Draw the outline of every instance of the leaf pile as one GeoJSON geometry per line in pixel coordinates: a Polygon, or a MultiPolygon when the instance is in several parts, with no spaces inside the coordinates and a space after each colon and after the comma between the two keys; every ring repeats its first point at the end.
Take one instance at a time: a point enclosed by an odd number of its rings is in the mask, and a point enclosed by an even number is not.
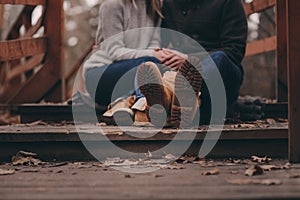
{"type": "Polygon", "coordinates": [[[0,169],[0,176],[11,175],[15,173],[15,170],[8,170],[0,169]]]}
{"type": "Polygon", "coordinates": [[[23,165],[24,166],[38,166],[44,164],[42,161],[34,157],[38,156],[36,155],[38,154],[29,152],[21,151],[16,154],[16,155],[12,157],[12,165],[15,166],[23,165]]]}

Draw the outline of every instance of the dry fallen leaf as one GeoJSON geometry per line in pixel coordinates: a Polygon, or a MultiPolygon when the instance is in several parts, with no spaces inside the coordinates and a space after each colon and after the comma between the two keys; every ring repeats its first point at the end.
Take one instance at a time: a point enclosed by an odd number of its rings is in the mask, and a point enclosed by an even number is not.
{"type": "Polygon", "coordinates": [[[300,174],[294,174],[292,175],[287,175],[287,178],[292,179],[299,179],[300,178],[300,174]]]}
{"type": "Polygon", "coordinates": [[[237,171],[231,171],[231,174],[235,175],[240,173],[237,171]]]}
{"type": "Polygon", "coordinates": [[[229,160],[228,161],[228,162],[236,164],[242,164],[242,160],[240,159],[231,159],[229,160]]]}
{"type": "Polygon", "coordinates": [[[59,174],[64,172],[62,171],[64,170],[59,169],[60,170],[58,170],[54,172],[59,174]]]}
{"type": "Polygon", "coordinates": [[[212,167],[223,166],[227,166],[227,164],[223,162],[222,163],[213,161],[214,160],[198,160],[200,161],[195,161],[191,162],[194,164],[198,164],[202,166],[200,167],[212,167]]]}
{"type": "Polygon", "coordinates": [[[163,169],[176,170],[184,169],[186,168],[182,165],[177,165],[171,164],[173,165],[164,165],[159,168],[163,169]]]}
{"type": "Polygon", "coordinates": [[[284,169],[280,166],[274,165],[260,165],[261,168],[265,171],[279,170],[284,169]]]}
{"type": "Polygon", "coordinates": [[[96,124],[99,126],[107,126],[107,124],[103,122],[96,124]]]}
{"type": "Polygon", "coordinates": [[[238,164],[250,164],[248,165],[253,164],[255,163],[248,159],[242,159],[244,160],[238,159],[230,159],[226,161],[229,163],[238,164]]]}
{"type": "Polygon", "coordinates": [[[20,151],[19,151],[16,156],[18,156],[29,157],[29,156],[33,157],[37,156],[37,154],[32,152],[20,151]]]}
{"type": "Polygon", "coordinates": [[[52,168],[59,167],[63,166],[68,165],[68,162],[63,162],[59,163],[53,163],[43,167],[47,168],[52,168]]]}
{"type": "Polygon", "coordinates": [[[249,176],[262,175],[263,173],[263,169],[258,165],[254,165],[256,166],[253,166],[247,169],[244,174],[247,176],[249,176]]]}
{"type": "Polygon", "coordinates": [[[275,119],[270,118],[265,120],[267,123],[272,125],[277,123],[275,119]]]}
{"type": "Polygon", "coordinates": [[[282,181],[281,180],[273,179],[261,179],[263,180],[255,179],[233,179],[231,180],[227,180],[228,183],[238,185],[265,185],[269,186],[274,185],[281,185],[282,183],[282,181]]]}
{"type": "Polygon", "coordinates": [[[200,160],[198,161],[193,161],[193,164],[197,164],[202,165],[200,166],[206,165],[207,161],[205,160],[200,160]]]}
{"type": "Polygon", "coordinates": [[[133,177],[129,174],[125,174],[124,177],[127,178],[131,178],[133,177]]]}
{"type": "Polygon", "coordinates": [[[283,169],[289,169],[293,166],[289,163],[286,163],[282,168],[283,169]]]}
{"type": "Polygon", "coordinates": [[[219,169],[213,169],[211,170],[205,171],[201,173],[201,174],[205,176],[213,175],[217,175],[221,172],[220,171],[219,169]]]}
{"type": "Polygon", "coordinates": [[[9,125],[20,124],[20,117],[17,115],[13,115],[9,112],[4,111],[4,112],[3,114],[0,110],[0,126],[5,125],[9,125]]]}
{"type": "Polygon", "coordinates": [[[96,167],[103,168],[105,166],[101,163],[93,163],[92,165],[96,167]]]}
{"type": "Polygon", "coordinates": [[[177,158],[177,157],[171,154],[167,154],[162,158],[164,158],[171,161],[172,160],[176,160],[177,158]]]}
{"type": "Polygon", "coordinates": [[[48,125],[49,124],[41,120],[40,120],[30,123],[25,124],[25,126],[29,127],[41,125],[44,126],[48,125]]]}
{"type": "Polygon", "coordinates": [[[269,163],[272,159],[267,157],[267,156],[262,158],[257,156],[253,156],[251,157],[253,162],[260,163],[260,164],[265,163],[269,163]]]}
{"type": "Polygon", "coordinates": [[[161,178],[165,176],[162,174],[157,174],[156,173],[155,178],[161,178]]]}
{"type": "Polygon", "coordinates": [[[251,128],[256,128],[257,126],[253,124],[239,124],[237,125],[233,125],[230,127],[234,129],[241,128],[248,128],[246,129],[251,128]]]}
{"type": "Polygon", "coordinates": [[[11,175],[15,173],[15,170],[8,170],[0,169],[0,176],[9,175],[11,175]]]}
{"type": "Polygon", "coordinates": [[[181,156],[183,157],[181,157],[175,161],[178,163],[187,164],[188,163],[192,163],[197,160],[197,157],[181,156]]]}

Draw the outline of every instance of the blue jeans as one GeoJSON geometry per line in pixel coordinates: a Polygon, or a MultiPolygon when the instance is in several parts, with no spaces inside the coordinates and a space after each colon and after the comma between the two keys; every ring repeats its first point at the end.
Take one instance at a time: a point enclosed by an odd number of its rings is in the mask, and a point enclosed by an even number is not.
{"type": "Polygon", "coordinates": [[[88,69],[85,75],[85,80],[86,88],[92,98],[100,105],[106,106],[116,99],[120,97],[131,95],[135,93],[135,82],[136,72],[139,65],[146,62],[150,61],[156,63],[160,63],[157,59],[153,57],[142,57],[142,58],[126,60],[115,62],[107,66],[99,67],[88,69]]]}
{"type": "MultiPolygon", "coordinates": [[[[224,83],[226,94],[227,106],[231,105],[235,102],[239,95],[240,88],[243,78],[243,74],[242,69],[238,66],[222,51],[215,51],[210,56],[212,60],[213,60],[219,71],[224,83]]],[[[201,117],[210,118],[211,108],[211,101],[209,92],[206,83],[204,83],[201,90],[202,105],[201,106],[201,117]]],[[[209,63],[204,61],[202,74],[204,78],[210,79],[210,89],[215,89],[213,88],[218,86],[213,84],[212,85],[214,77],[214,71],[211,67],[209,63]]]]}
{"type": "MultiPolygon", "coordinates": [[[[135,93],[135,79],[137,67],[141,64],[148,61],[159,63],[157,59],[153,57],[143,57],[141,58],[121,61],[113,63],[105,67],[88,69],[85,76],[86,82],[86,89],[94,100],[101,105],[108,105],[115,99],[119,97],[135,93]],[[112,94],[117,84],[122,86],[113,94],[112,94]]],[[[238,97],[243,75],[242,71],[236,64],[235,65],[225,53],[221,51],[217,51],[210,55],[217,67],[223,79],[227,98],[227,105],[230,106],[238,97]]],[[[206,85],[204,82],[201,92],[202,103],[201,108],[201,116],[209,116],[211,104],[210,95],[206,85]]],[[[214,71],[209,63],[204,61],[202,75],[207,79],[214,79],[214,71]]],[[[218,85],[210,84],[210,88],[213,89],[218,85]]]]}

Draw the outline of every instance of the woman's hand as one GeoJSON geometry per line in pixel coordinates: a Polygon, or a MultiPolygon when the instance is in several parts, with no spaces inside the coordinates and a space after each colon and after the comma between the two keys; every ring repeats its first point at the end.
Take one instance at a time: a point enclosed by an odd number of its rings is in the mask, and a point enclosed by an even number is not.
{"type": "Polygon", "coordinates": [[[185,54],[175,50],[165,49],[165,48],[161,50],[163,54],[164,54],[167,59],[166,59],[161,63],[167,66],[172,70],[177,70],[181,67],[183,66],[184,62],[186,62],[188,58],[189,57],[185,54]]]}
{"type": "Polygon", "coordinates": [[[92,53],[93,53],[99,50],[100,48],[100,46],[95,44],[96,45],[93,45],[92,49],[92,53]]]}

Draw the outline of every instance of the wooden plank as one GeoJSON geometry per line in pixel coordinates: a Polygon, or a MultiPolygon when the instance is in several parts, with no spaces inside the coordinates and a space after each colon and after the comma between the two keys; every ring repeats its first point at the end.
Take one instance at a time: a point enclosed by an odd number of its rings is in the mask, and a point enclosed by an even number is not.
{"type": "Polygon", "coordinates": [[[53,71],[58,78],[52,85],[52,87],[48,89],[47,97],[51,98],[45,98],[46,101],[55,102],[61,102],[65,101],[66,97],[65,86],[65,79],[64,75],[65,71],[64,54],[64,17],[63,0],[59,0],[55,1],[47,1],[47,8],[45,22],[45,33],[49,36],[49,40],[51,44],[49,47],[48,57],[49,65],[52,65],[53,71]],[[59,88],[52,88],[57,87],[59,88]]]}
{"type": "Polygon", "coordinates": [[[46,4],[46,0],[0,0],[0,4],[12,4],[17,5],[15,4],[30,5],[44,5],[46,4]]]}
{"type": "MultiPolygon", "coordinates": [[[[77,133],[77,131],[84,135],[87,143],[95,143],[93,150],[107,157],[129,157],[128,152],[135,152],[146,153],[149,151],[154,151],[163,147],[171,141],[181,146],[184,142],[190,141],[196,133],[196,138],[191,146],[186,152],[190,155],[198,155],[203,140],[207,133],[205,125],[198,130],[175,130],[173,129],[159,130],[149,127],[122,127],[121,131],[119,127],[102,127],[102,131],[99,126],[87,124],[79,126],[77,130],[73,125],[57,125],[53,126],[42,126],[20,125],[16,126],[0,127],[0,143],[2,151],[0,151],[0,160],[10,159],[11,152],[18,152],[19,149],[35,152],[43,159],[49,159],[82,160],[93,159],[93,157],[87,153],[77,133]],[[107,139],[126,151],[117,152],[111,148],[110,143],[107,139]],[[174,140],[174,134],[177,134],[176,140],[174,140]],[[153,135],[154,133],[158,133],[151,137],[149,134],[153,135]]],[[[269,127],[248,129],[235,129],[230,128],[224,130],[218,142],[213,150],[208,157],[222,158],[239,157],[249,157],[253,155],[258,155],[263,156],[267,155],[276,158],[280,157],[287,158],[288,135],[287,124],[280,128],[269,127]]],[[[174,149],[171,149],[169,153],[176,152],[177,145],[173,145],[174,149]]]]}
{"type": "Polygon", "coordinates": [[[1,32],[0,36],[0,40],[2,36],[1,34],[3,33],[4,29],[4,15],[5,9],[4,5],[0,5],[0,34],[1,32]]]}
{"type": "Polygon", "coordinates": [[[300,73],[300,61],[299,57],[300,47],[300,37],[299,39],[300,32],[300,28],[299,24],[300,20],[300,0],[286,0],[287,18],[287,48],[288,52],[287,56],[288,60],[288,79],[289,115],[289,157],[292,162],[300,162],[300,125],[299,121],[300,117],[300,103],[299,105],[300,99],[299,81],[300,73]]]}
{"type": "MultiPolygon", "coordinates": [[[[6,66],[5,68],[4,64],[6,63],[1,63],[0,61],[0,83],[2,86],[4,82],[7,74],[6,66]]],[[[1,87],[0,92],[0,97],[3,93],[3,90],[1,87]]],[[[0,99],[1,101],[1,97],[0,99]]]]}
{"type": "Polygon", "coordinates": [[[28,71],[33,69],[37,66],[43,61],[44,55],[45,54],[41,54],[34,56],[27,61],[25,62],[27,63],[22,64],[18,66],[17,66],[7,74],[6,81],[8,82],[14,78],[28,71]]]}
{"type": "MultiPolygon", "coordinates": [[[[1,167],[5,169],[17,169],[13,175],[1,177],[0,186],[0,191],[2,199],[35,199],[44,200],[55,199],[60,200],[71,199],[75,200],[90,199],[108,199],[112,200],[129,199],[142,199],[146,200],[169,199],[177,200],[190,199],[223,199],[230,200],[234,199],[247,200],[253,199],[270,200],[294,200],[299,199],[300,195],[299,187],[300,187],[299,179],[289,179],[286,175],[300,174],[300,165],[293,165],[292,170],[279,170],[265,173],[261,176],[249,177],[245,177],[244,173],[245,169],[252,166],[248,164],[234,164],[234,166],[230,166],[224,161],[214,160],[210,162],[213,167],[204,167],[198,164],[190,164],[180,165],[185,169],[177,170],[162,169],[144,174],[131,174],[101,166],[100,162],[69,163],[65,163],[66,165],[49,168],[49,166],[39,167],[16,166],[2,165],[1,167]],[[229,180],[237,179],[244,180],[249,178],[253,180],[262,179],[270,179],[281,180],[284,184],[275,186],[251,185],[233,185],[228,183],[229,180]],[[220,170],[220,174],[213,176],[203,176],[201,172],[213,169],[216,167],[220,170]]],[[[272,164],[282,166],[288,161],[273,159],[272,164]]]]}
{"type": "Polygon", "coordinates": [[[248,16],[254,13],[260,12],[274,6],[276,4],[276,0],[254,0],[250,3],[245,3],[244,5],[246,13],[247,17],[248,16]]]}
{"type": "MultiPolygon", "coordinates": [[[[251,199],[270,200],[296,200],[300,198],[299,183],[290,179],[288,180],[284,179],[284,185],[274,186],[265,186],[252,184],[246,185],[239,185],[229,184],[228,180],[237,179],[241,180],[250,179],[243,175],[244,170],[238,170],[239,175],[232,175],[233,167],[218,167],[222,171],[222,175],[212,176],[204,176],[200,173],[209,169],[195,165],[184,166],[184,170],[159,170],[155,172],[144,174],[130,174],[106,168],[87,167],[91,169],[80,169],[78,165],[74,165],[70,164],[68,168],[63,168],[60,173],[53,173],[60,170],[60,168],[52,170],[41,169],[42,173],[21,173],[11,176],[6,176],[2,178],[7,185],[1,187],[0,193],[3,194],[3,199],[32,199],[47,200],[52,199],[63,200],[67,199],[78,200],[84,199],[113,200],[127,199],[132,200],[136,199],[151,200],[168,199],[177,200],[196,199],[194,200],[219,199],[231,199],[247,200],[251,199]],[[19,187],[17,182],[11,182],[12,178],[24,180],[18,182],[23,182],[28,184],[19,187]],[[39,184],[41,179],[45,181],[39,184]],[[291,184],[285,185],[286,181],[291,184]]],[[[272,177],[273,173],[269,173],[263,177],[268,180],[281,180],[285,176],[284,172],[278,172],[275,177],[272,177]]],[[[81,167],[92,166],[92,163],[82,163],[81,167]]],[[[295,173],[299,173],[298,169],[295,173]]]]}
{"type": "Polygon", "coordinates": [[[52,68],[53,66],[48,62],[46,62],[42,68],[35,74],[30,78],[28,80],[25,84],[16,91],[11,91],[14,92],[6,102],[4,102],[8,104],[11,103],[19,104],[17,103],[37,103],[43,99],[43,98],[46,94],[53,86],[58,80],[59,82],[59,78],[56,74],[56,70],[52,68]]]}
{"type": "Polygon", "coordinates": [[[1,42],[0,43],[0,60],[3,61],[15,60],[23,57],[32,56],[38,54],[45,53],[47,49],[47,38],[45,37],[41,37],[39,38],[33,38],[19,39],[1,42]]]}
{"type": "Polygon", "coordinates": [[[286,15],[287,17],[286,10],[286,1],[284,0],[277,0],[276,12],[277,30],[277,61],[277,98],[278,102],[288,102],[287,77],[287,30],[286,15]]]}
{"type": "MultiPolygon", "coordinates": [[[[203,140],[207,134],[213,134],[220,129],[213,129],[207,132],[207,126],[200,126],[198,130],[192,129],[185,129],[181,130],[173,129],[165,129],[161,130],[153,127],[138,127],[134,126],[130,127],[102,126],[87,124],[77,125],[76,127],[73,125],[28,125],[24,125],[0,127],[0,142],[37,142],[41,141],[48,142],[79,142],[81,141],[77,133],[80,132],[87,141],[107,141],[108,138],[111,141],[134,141],[138,142],[145,141],[172,141],[176,135],[176,140],[184,141],[194,139],[199,140],[203,140]]],[[[251,128],[234,128],[229,125],[225,125],[219,140],[254,140],[283,139],[288,140],[288,128],[287,124],[276,124],[274,125],[263,125],[251,128]]]]}
{"type": "Polygon", "coordinates": [[[277,40],[276,36],[272,36],[272,37],[267,38],[255,41],[252,42],[247,44],[246,52],[246,56],[251,56],[276,50],[277,44],[276,45],[277,40]]]}
{"type": "Polygon", "coordinates": [[[29,37],[31,37],[40,29],[44,22],[44,17],[45,17],[44,15],[45,11],[45,7],[43,7],[42,15],[38,20],[36,24],[28,29],[25,34],[24,37],[24,38],[29,37]]]}

